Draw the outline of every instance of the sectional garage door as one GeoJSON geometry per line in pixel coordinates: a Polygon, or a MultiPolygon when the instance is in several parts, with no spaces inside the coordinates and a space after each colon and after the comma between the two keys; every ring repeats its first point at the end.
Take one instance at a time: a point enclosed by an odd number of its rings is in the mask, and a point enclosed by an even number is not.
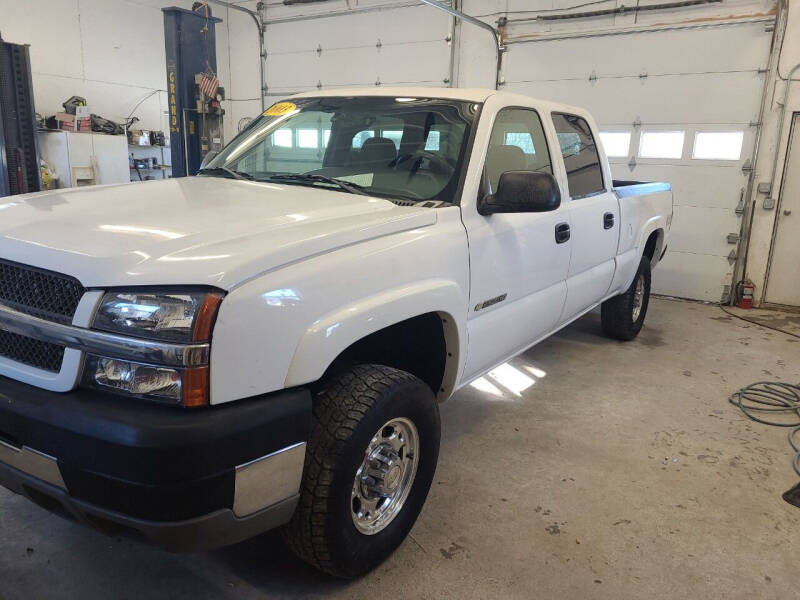
{"type": "Polygon", "coordinates": [[[327,90],[348,86],[403,85],[447,86],[451,61],[451,45],[448,40],[452,20],[444,13],[419,4],[404,7],[313,19],[296,22],[272,23],[266,28],[268,94],[270,99],[293,93],[321,88],[327,90]]]}
{"type": "Polygon", "coordinates": [[[602,131],[630,134],[630,145],[624,149],[625,135],[616,137],[623,147],[611,161],[615,179],[664,180],[673,185],[675,203],[672,236],[666,258],[654,275],[654,292],[716,302],[726,295],[731,282],[736,244],[728,241],[728,234],[740,232],[740,216],[737,212],[748,177],[746,168],[752,153],[758,114],[771,37],[763,22],[701,28],[646,32],[511,44],[505,59],[504,73],[507,90],[583,106],[592,111],[602,131]],[[696,151],[695,138],[698,131],[702,134],[696,151]],[[741,152],[733,152],[740,141],[741,152]],[[673,135],[657,136],[658,131],[673,135]]]}

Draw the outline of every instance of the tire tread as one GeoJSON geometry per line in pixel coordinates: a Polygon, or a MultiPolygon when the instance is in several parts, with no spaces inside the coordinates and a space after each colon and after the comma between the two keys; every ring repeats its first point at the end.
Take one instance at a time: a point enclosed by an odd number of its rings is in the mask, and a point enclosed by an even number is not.
{"type": "Polygon", "coordinates": [[[383,394],[387,393],[391,387],[417,381],[413,375],[387,366],[366,364],[355,366],[331,379],[315,396],[312,412],[313,417],[311,433],[305,457],[304,470],[298,505],[291,521],[282,530],[283,539],[296,555],[316,568],[336,576],[347,576],[338,570],[331,553],[326,532],[328,524],[328,505],[330,490],[341,457],[360,422],[383,394]]]}
{"type": "Polygon", "coordinates": [[[650,261],[645,255],[641,260],[633,281],[627,290],[623,293],[607,300],[601,304],[601,322],[604,333],[610,337],[624,341],[629,341],[635,338],[641,330],[649,303],[650,287],[650,261]],[[631,316],[635,284],[641,274],[645,275],[646,281],[645,297],[643,301],[642,314],[638,322],[632,321],[631,316]]]}

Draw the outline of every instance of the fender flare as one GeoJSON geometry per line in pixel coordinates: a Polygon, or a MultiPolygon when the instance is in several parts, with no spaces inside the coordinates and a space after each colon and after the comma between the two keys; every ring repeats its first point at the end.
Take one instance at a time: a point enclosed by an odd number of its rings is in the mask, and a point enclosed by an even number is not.
{"type": "MultiPolygon", "coordinates": [[[[617,256],[617,268],[620,268],[620,260],[626,265],[630,265],[631,272],[620,285],[618,289],[621,293],[631,285],[637,272],[638,266],[643,255],[647,240],[653,232],[658,231],[664,232],[659,237],[659,242],[655,250],[653,260],[657,262],[663,247],[666,233],[666,218],[659,216],[655,216],[645,222],[635,246],[624,253],[617,256]]],[[[651,260],[651,265],[656,265],[651,260]]]]}
{"type": "Polygon", "coordinates": [[[345,350],[353,344],[371,334],[410,318],[428,313],[437,313],[441,316],[448,353],[442,387],[438,395],[441,400],[448,397],[453,391],[461,373],[466,352],[466,323],[467,300],[458,284],[453,281],[441,279],[432,279],[389,289],[338,308],[316,319],[303,333],[297,345],[285,378],[285,387],[299,386],[319,380],[333,361],[345,350]]]}
{"type": "Polygon", "coordinates": [[[654,266],[658,262],[664,243],[666,232],[666,219],[662,216],[654,216],[645,223],[637,246],[640,258],[643,255],[647,241],[653,232],[660,231],[656,246],[654,250],[653,259],[650,263],[654,266]]]}

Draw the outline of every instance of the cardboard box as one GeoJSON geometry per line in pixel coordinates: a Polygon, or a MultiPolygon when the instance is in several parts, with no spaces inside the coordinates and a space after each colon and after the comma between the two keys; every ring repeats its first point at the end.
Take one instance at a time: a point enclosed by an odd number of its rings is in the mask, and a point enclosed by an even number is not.
{"type": "Polygon", "coordinates": [[[57,124],[57,128],[67,131],[82,132],[91,132],[91,118],[87,116],[85,117],[80,117],[66,113],[60,112],[62,113],[56,113],[53,117],[57,124]]]}

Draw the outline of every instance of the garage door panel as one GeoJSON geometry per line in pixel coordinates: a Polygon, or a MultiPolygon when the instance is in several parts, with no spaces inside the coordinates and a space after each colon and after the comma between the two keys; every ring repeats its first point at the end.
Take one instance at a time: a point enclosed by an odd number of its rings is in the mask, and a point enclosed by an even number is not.
{"type": "Polygon", "coordinates": [[[506,71],[516,80],[539,81],[569,79],[587,79],[593,71],[599,78],[605,77],[638,75],[644,72],[651,76],[666,74],[748,71],[755,72],[766,64],[765,45],[769,44],[770,34],[765,32],[763,24],[751,24],[742,26],[704,30],[699,29],[655,32],[641,35],[625,35],[557,40],[523,44],[512,44],[505,60],[506,71]]]}
{"type": "MultiPolygon", "coordinates": [[[[253,22],[249,15],[233,10],[228,10],[227,24],[224,22],[216,27],[219,48],[219,32],[225,30],[224,36],[234,43],[228,46],[229,54],[226,58],[221,52],[217,52],[217,65],[221,73],[227,69],[230,80],[226,87],[227,97],[236,99],[257,98],[260,87],[259,56],[259,46],[257,32],[253,22]],[[220,66],[227,62],[224,68],[220,66]]],[[[221,77],[221,81],[228,83],[221,77]]]]}
{"type": "Polygon", "coordinates": [[[599,123],[633,123],[637,116],[645,123],[747,123],[757,118],[763,80],[762,76],[749,73],[726,73],[710,75],[691,75],[622,79],[602,79],[593,83],[589,81],[508,82],[507,90],[549,100],[587,107],[599,123]]]}
{"type": "Polygon", "coordinates": [[[738,204],[741,196],[741,191],[747,184],[747,177],[738,165],[733,167],[716,167],[664,165],[651,165],[637,164],[633,172],[625,165],[616,165],[612,168],[615,178],[645,181],[666,181],[672,185],[674,206],[694,206],[706,208],[725,208],[733,211],[738,204]]]}
{"type": "Polygon", "coordinates": [[[728,244],[726,236],[730,233],[738,233],[740,226],[740,220],[733,210],[717,208],[708,208],[692,206],[675,206],[669,246],[673,251],[709,254],[725,258],[737,246],[728,244]]]}
{"type": "MultiPolygon", "coordinates": [[[[510,12],[521,11],[545,11],[553,9],[558,4],[553,0],[465,0],[463,4],[465,8],[468,6],[476,11],[481,10],[485,13],[491,10],[506,10],[510,12]]],[[[468,14],[475,14],[471,12],[468,14]]]]}
{"type": "Polygon", "coordinates": [[[449,51],[442,41],[409,45],[399,45],[380,48],[329,50],[319,55],[315,52],[296,54],[290,61],[284,56],[268,57],[267,65],[270,87],[278,86],[289,89],[304,87],[315,87],[319,81],[323,87],[333,85],[374,85],[379,77],[382,84],[407,82],[411,83],[432,82],[442,82],[449,74],[449,51]],[[408,55],[422,52],[430,59],[418,62],[408,60],[408,55]]]}
{"type": "MultiPolygon", "coordinates": [[[[693,6],[684,6],[679,9],[682,20],[699,22],[700,21],[711,21],[715,17],[720,18],[726,18],[736,14],[760,13],[764,15],[775,12],[775,4],[769,0],[723,0],[725,2],[705,4],[700,4],[693,6]]],[[[663,11],[639,11],[636,16],[636,23],[642,25],[655,25],[660,24],[672,19],[666,19],[663,11]]],[[[760,23],[761,28],[765,27],[766,23],[760,23]]]]}
{"type": "Polygon", "coordinates": [[[323,50],[361,46],[374,47],[380,38],[382,45],[403,44],[439,40],[443,42],[449,31],[450,21],[445,13],[421,5],[417,7],[404,8],[309,20],[268,25],[266,29],[267,53],[277,55],[298,52],[315,51],[319,45],[323,50]]]}
{"type": "Polygon", "coordinates": [[[663,294],[686,298],[696,299],[713,302],[719,302],[725,286],[730,285],[732,274],[732,268],[727,259],[716,256],[672,251],[668,250],[664,258],[653,271],[652,292],[658,294],[663,294]]]}

